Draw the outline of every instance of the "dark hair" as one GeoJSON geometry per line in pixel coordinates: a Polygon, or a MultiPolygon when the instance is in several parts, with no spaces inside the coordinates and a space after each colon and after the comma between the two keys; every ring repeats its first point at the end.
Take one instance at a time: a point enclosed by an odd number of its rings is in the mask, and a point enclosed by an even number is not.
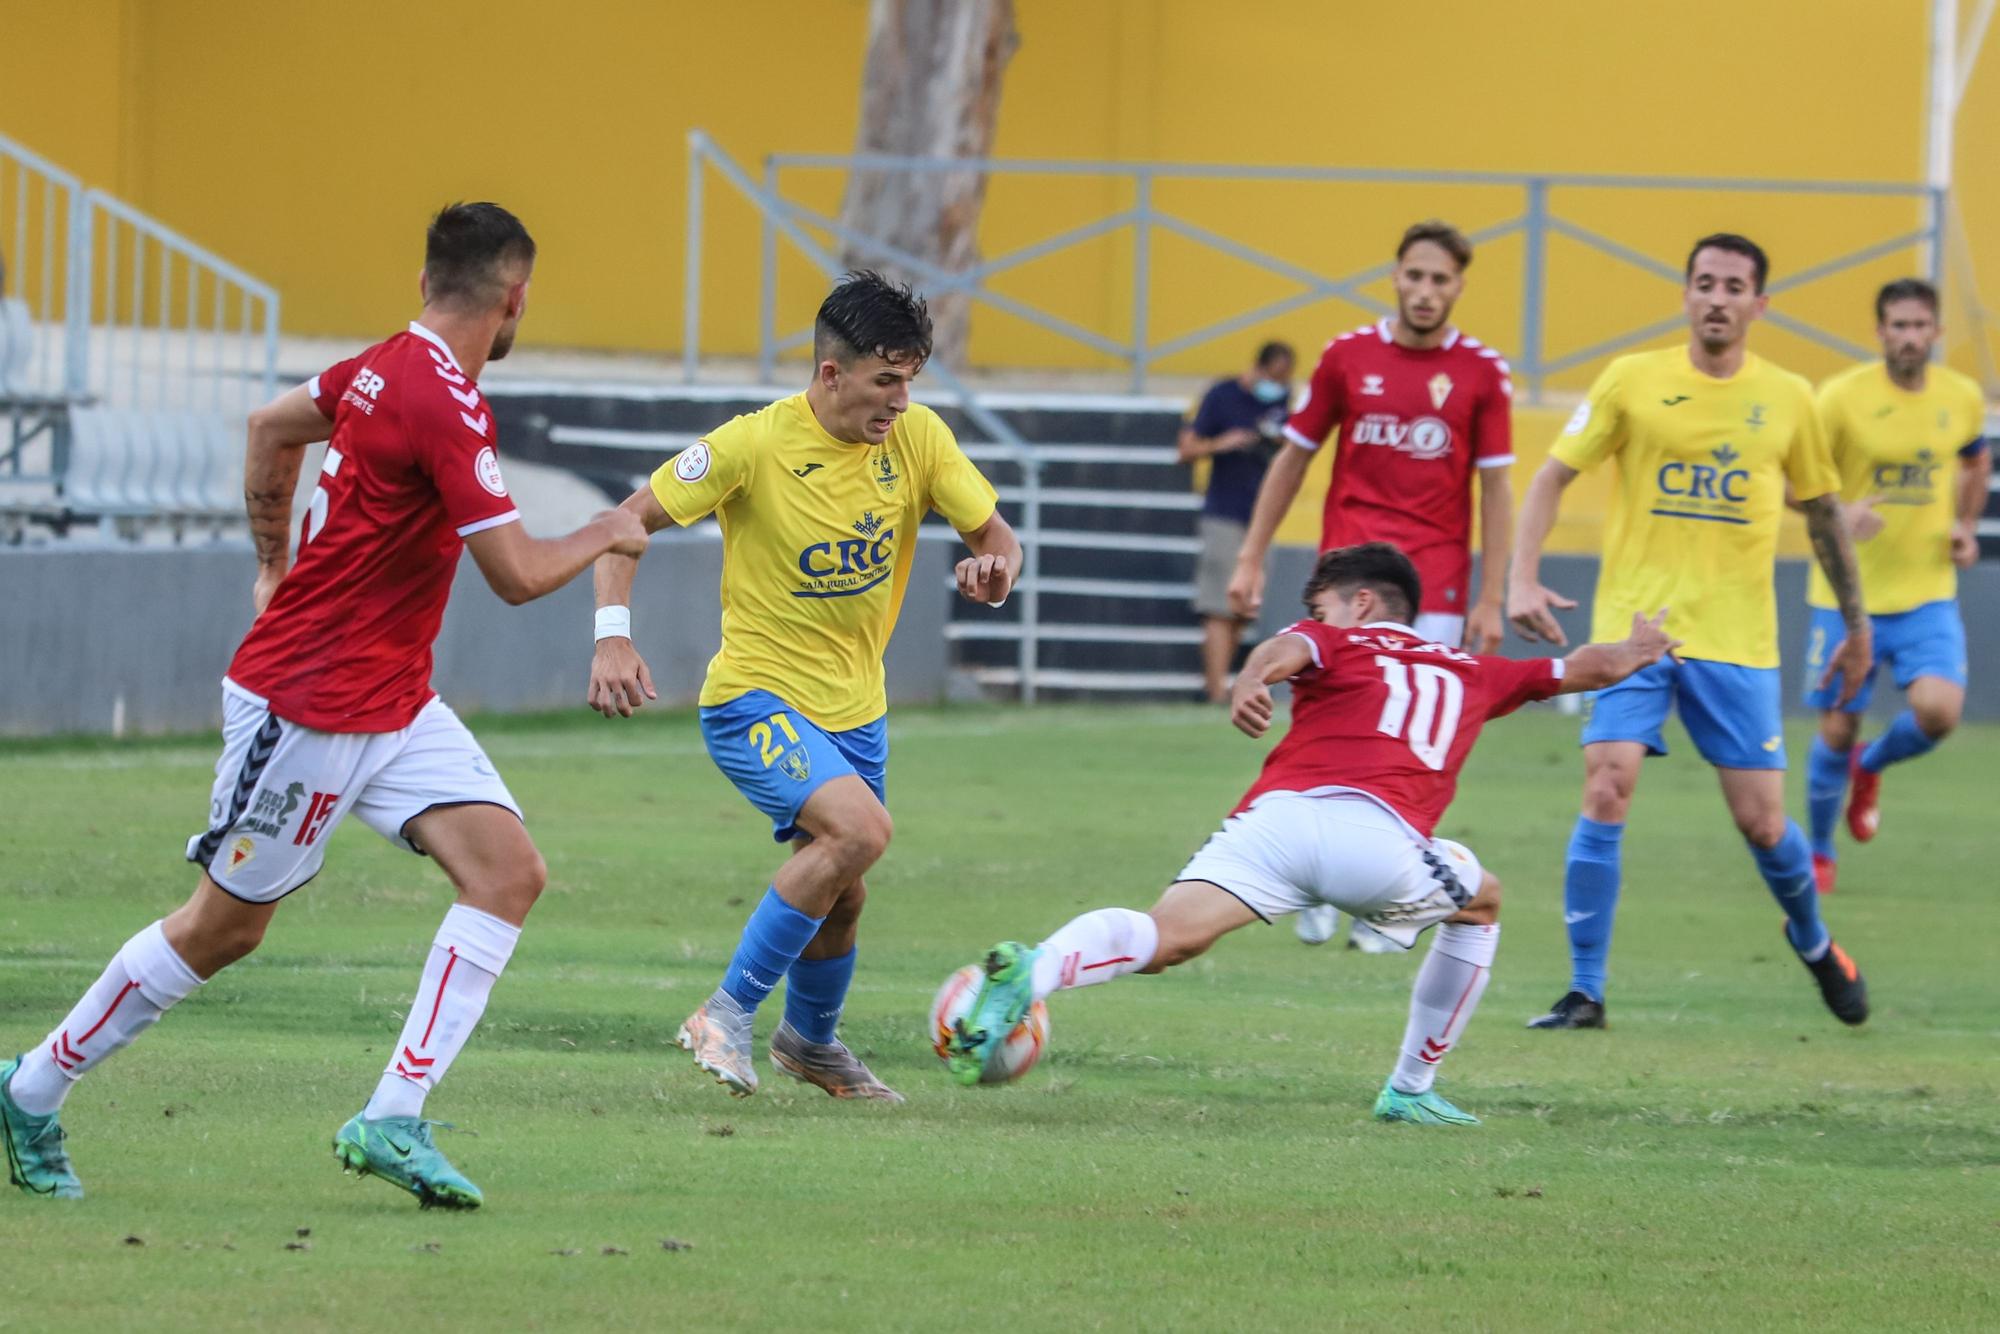
{"type": "Polygon", "coordinates": [[[1690,282],[1696,259],[1703,250],[1714,249],[1746,257],[1752,260],[1754,267],[1754,290],[1760,294],[1764,291],[1769,271],[1768,257],[1761,247],[1747,237],[1732,233],[1714,233],[1699,239],[1689,252],[1683,277],[1690,282]]]}
{"type": "Polygon", "coordinates": [[[1438,245],[1452,257],[1461,271],[1469,265],[1473,257],[1473,244],[1458,228],[1442,220],[1430,219],[1413,224],[1406,229],[1396,251],[1396,259],[1400,262],[1414,245],[1426,242],[1438,245]]]}
{"type": "Polygon", "coordinates": [[[1926,303],[1935,319],[1939,312],[1939,295],[1937,289],[1929,282],[1916,278],[1904,278],[1887,283],[1877,292],[1875,307],[1878,325],[1886,321],[1886,307],[1893,302],[1909,300],[1918,300],[1926,303]]]}
{"type": "Polygon", "coordinates": [[[905,284],[896,284],[873,270],[852,270],[845,275],[824,300],[816,316],[814,331],[814,356],[817,361],[832,360],[847,366],[863,355],[878,356],[898,366],[913,362],[920,368],[932,352],[933,328],[925,300],[905,284]]]}
{"type": "Polygon", "coordinates": [[[1291,345],[1282,341],[1267,341],[1258,348],[1254,365],[1259,369],[1264,369],[1280,359],[1296,362],[1295,352],[1291,345]]]}
{"type": "Polygon", "coordinates": [[[1357,588],[1366,587],[1383,599],[1385,611],[1393,618],[1407,623],[1416,613],[1421,603],[1421,580],[1411,560],[1398,548],[1386,542],[1375,541],[1333,549],[1321,554],[1303,592],[1305,604],[1311,610],[1318,593],[1331,589],[1348,596],[1357,588]]]}
{"type": "Polygon", "coordinates": [[[443,207],[432,220],[427,231],[425,269],[428,301],[489,306],[501,300],[511,267],[532,264],[536,255],[536,244],[521,221],[505,208],[491,202],[456,203],[443,207]]]}

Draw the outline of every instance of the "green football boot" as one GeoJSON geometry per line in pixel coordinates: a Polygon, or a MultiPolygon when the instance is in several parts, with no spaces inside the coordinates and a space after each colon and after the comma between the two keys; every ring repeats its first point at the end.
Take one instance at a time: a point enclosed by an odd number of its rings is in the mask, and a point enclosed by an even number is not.
{"type": "Polygon", "coordinates": [[[10,1181],[27,1193],[51,1198],[80,1199],[85,1192],[62,1145],[66,1137],[55,1113],[39,1116],[28,1113],[15,1103],[8,1088],[20,1062],[18,1057],[0,1066],[0,1142],[4,1142],[10,1181]]]}
{"type": "Polygon", "coordinates": [[[437,1123],[417,1118],[399,1117],[368,1120],[358,1113],[335,1134],[333,1150],[344,1169],[362,1176],[375,1175],[416,1195],[422,1208],[478,1209],[484,1201],[480,1189],[457,1170],[435,1147],[430,1129],[437,1123]]]}
{"type": "Polygon", "coordinates": [[[1379,1121],[1431,1125],[1448,1125],[1467,1126],[1480,1124],[1478,1118],[1456,1107],[1433,1089],[1420,1094],[1406,1094],[1386,1084],[1373,1106],[1373,1116],[1379,1121]]]}
{"type": "Polygon", "coordinates": [[[986,977],[967,1015],[958,1021],[946,1061],[953,1079],[964,1085],[978,1084],[990,1058],[1004,1040],[1022,1020],[1033,1001],[1033,967],[1040,950],[1010,940],[996,945],[981,962],[986,977]]]}

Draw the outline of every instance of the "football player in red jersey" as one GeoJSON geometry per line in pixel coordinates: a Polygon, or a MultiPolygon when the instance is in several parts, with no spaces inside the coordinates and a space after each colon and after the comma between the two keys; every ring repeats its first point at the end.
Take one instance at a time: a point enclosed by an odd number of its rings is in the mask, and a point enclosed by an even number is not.
{"type": "Polygon", "coordinates": [[[1422,593],[1414,563],[1387,543],[1368,543],[1323,553],[1304,593],[1310,615],[1256,648],[1232,690],[1232,722],[1250,737],[1264,736],[1274,716],[1270,684],[1292,681],[1292,724],[1237,807],[1181,871],[1149,914],[1113,907],[1078,916],[1035,948],[1006,941],[986,955],[986,986],[951,1049],[952,1070],[962,1082],[977,1082],[986,1060],[1036,999],[1132,973],[1155,973],[1198,956],[1228,932],[1328,902],[1368,922],[1407,951],[1426,928],[1441,924],[1415,980],[1401,1055],[1373,1110],[1378,1119],[1433,1124],[1476,1124],[1432,1087],[1437,1065],[1462,1034],[1486,986],[1498,941],[1499,882],[1465,846],[1432,834],[1455,791],[1459,771],[1484,724],[1538,698],[1607,687],[1659,660],[1677,645],[1663,630],[1664,610],[1650,620],[1636,616],[1626,641],[1581,647],[1563,659],[1509,660],[1428,641],[1409,626],[1422,593]]]}
{"type": "MultiPolygon", "coordinates": [[[[1425,639],[1487,654],[1498,650],[1504,633],[1503,601],[1512,534],[1511,371],[1503,357],[1449,323],[1474,252],[1466,236],[1448,223],[1432,220],[1411,225],[1399,241],[1393,273],[1397,314],[1335,338],[1326,348],[1284,432],[1293,447],[1281,449],[1266,473],[1230,586],[1231,604],[1242,616],[1254,616],[1261,605],[1267,548],[1298,491],[1311,457],[1337,428],[1338,444],[1323,513],[1320,550],[1377,540],[1393,543],[1412,559],[1423,583],[1424,601],[1410,624],[1425,639]],[[1483,554],[1477,597],[1471,591],[1472,481],[1477,474],[1483,554]]],[[[1329,906],[1300,913],[1296,932],[1306,944],[1321,944],[1336,932],[1339,914],[1329,906]]],[[[1349,947],[1392,954],[1396,947],[1362,924],[1353,926],[1349,947]]]]}
{"type": "Polygon", "coordinates": [[[422,1106],[475,1027],[547,874],[512,797],[472,735],[430,687],[432,649],[462,550],[468,549],[493,589],[515,604],[555,591],[609,550],[637,557],[647,538],[636,516],[611,509],[564,538],[536,539],[524,533],[494,452],[494,423],[476,381],[485,364],[507,354],[524,311],[536,247],[521,221],[495,204],[447,206],[428,228],[420,318],[405,331],[322,373],[250,415],[245,493],[259,565],[253,596],[258,616],[223,679],[224,733],[207,827],[186,846],[202,873],[191,899],[129,940],[65,1019],[37,1047],[0,1067],[0,1130],[13,1182],[34,1195],[75,1199],[83,1189],[63,1148],[57,1111],[76,1080],[132,1041],[212,975],[256,949],[281,899],[318,873],[330,833],[350,812],[395,845],[436,859],[458,891],[433,944],[400,1038],[369,1104],[335,1134],[335,1155],[347,1168],[391,1180],[430,1206],[477,1208],[482,1193],[436,1150],[422,1106]],[[292,500],[306,444],[330,442],[293,559],[289,532],[292,500]]]}

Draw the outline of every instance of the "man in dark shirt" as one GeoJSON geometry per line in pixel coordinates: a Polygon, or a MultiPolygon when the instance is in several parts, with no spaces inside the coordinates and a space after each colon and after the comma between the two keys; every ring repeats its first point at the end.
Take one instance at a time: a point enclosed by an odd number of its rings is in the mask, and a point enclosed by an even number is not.
{"type": "Polygon", "coordinates": [[[1280,341],[1260,346],[1253,365],[1240,376],[1220,380],[1208,390],[1178,436],[1178,455],[1184,464],[1206,456],[1212,463],[1199,526],[1200,547],[1193,608],[1203,620],[1203,668],[1207,697],[1217,703],[1227,698],[1229,667],[1247,622],[1231,612],[1228,586],[1268,461],[1281,443],[1295,359],[1293,349],[1280,341]]]}

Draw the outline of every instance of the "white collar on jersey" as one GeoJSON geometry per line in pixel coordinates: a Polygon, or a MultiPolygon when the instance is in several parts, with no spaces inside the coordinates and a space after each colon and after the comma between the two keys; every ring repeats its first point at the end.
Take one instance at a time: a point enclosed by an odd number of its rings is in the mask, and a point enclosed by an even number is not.
{"type": "Polygon", "coordinates": [[[453,370],[463,374],[463,369],[457,362],[450,348],[441,337],[418,322],[413,320],[409,325],[409,332],[424,339],[432,344],[443,353],[453,370]]]}
{"type": "Polygon", "coordinates": [[[1367,623],[1360,628],[1369,629],[1392,629],[1409,635],[1415,638],[1420,638],[1414,629],[1397,622],[1384,620],[1376,622],[1367,623]]]}
{"type": "MultiPolygon", "coordinates": [[[[1376,329],[1381,342],[1388,344],[1394,342],[1390,318],[1385,316],[1378,322],[1376,329]]],[[[1441,351],[1455,346],[1461,335],[1456,327],[1449,328],[1445,338],[1440,347],[1441,351]]]]}

